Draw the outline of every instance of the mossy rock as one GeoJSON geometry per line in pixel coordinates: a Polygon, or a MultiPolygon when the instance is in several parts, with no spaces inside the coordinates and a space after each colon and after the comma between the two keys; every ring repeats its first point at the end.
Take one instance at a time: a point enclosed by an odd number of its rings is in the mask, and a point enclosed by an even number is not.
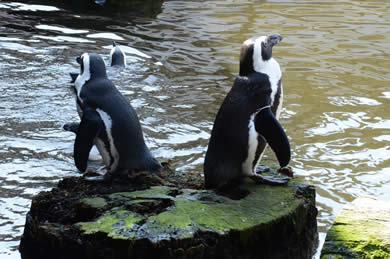
{"type": "Polygon", "coordinates": [[[316,219],[315,196],[315,188],[293,179],[288,186],[275,186],[259,185],[247,180],[238,190],[241,195],[240,199],[233,199],[207,190],[189,189],[183,184],[181,188],[160,185],[148,187],[128,183],[127,187],[96,187],[78,178],[68,178],[61,182],[58,187],[49,192],[43,192],[34,198],[31,209],[27,216],[26,224],[20,247],[22,258],[76,258],[234,258],[312,258],[318,239],[316,219]],[[90,192],[94,187],[97,192],[90,192]],[[52,213],[46,213],[49,208],[52,213]]]}
{"type": "Polygon", "coordinates": [[[329,231],[321,254],[321,259],[356,258],[390,258],[390,203],[379,201],[369,198],[358,198],[345,206],[335,220],[334,224],[329,231]]]}

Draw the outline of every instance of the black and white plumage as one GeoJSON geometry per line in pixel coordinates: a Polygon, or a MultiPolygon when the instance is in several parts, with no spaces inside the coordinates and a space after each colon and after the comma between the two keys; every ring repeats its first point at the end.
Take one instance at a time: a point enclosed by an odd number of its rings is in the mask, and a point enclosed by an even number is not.
{"type": "MultiPolygon", "coordinates": [[[[126,67],[126,56],[124,52],[114,40],[113,45],[113,46],[110,52],[109,61],[110,64],[112,69],[108,71],[112,78],[112,76],[126,67]]],[[[89,160],[97,161],[102,159],[95,145],[94,144],[91,151],[89,156],[89,160]]],[[[76,133],[75,129],[78,129],[79,123],[68,123],[63,126],[64,130],[69,131],[76,133]]],[[[74,84],[76,80],[79,75],[79,73],[70,73],[71,79],[71,83],[74,84]]],[[[76,102],[77,110],[81,119],[81,112],[78,99],[76,97],[76,102]]]]}
{"type": "Polygon", "coordinates": [[[267,75],[260,73],[252,73],[245,77],[238,76],[236,79],[232,88],[226,97],[219,110],[215,120],[206,154],[204,166],[205,183],[205,187],[209,189],[217,188],[232,184],[239,184],[244,177],[247,176],[258,182],[273,184],[284,184],[288,182],[288,178],[273,178],[256,174],[255,169],[259,156],[257,149],[260,139],[264,138],[270,145],[277,157],[281,167],[287,166],[290,159],[290,148],[288,139],[283,129],[272,113],[270,106],[270,85],[267,75]]]}
{"type": "MultiPolygon", "coordinates": [[[[118,68],[119,66],[120,70],[121,70],[125,68],[127,63],[126,62],[126,56],[124,51],[120,48],[118,44],[114,41],[113,44],[113,46],[110,52],[109,59],[109,63],[111,67],[115,67],[118,68]]],[[[74,83],[77,78],[79,74],[77,73],[69,73],[71,78],[71,83],[74,83]]],[[[117,72],[116,70],[112,72],[117,72]]]]}
{"type": "MultiPolygon", "coordinates": [[[[265,74],[269,77],[271,92],[270,96],[271,104],[271,109],[277,120],[279,120],[281,109],[282,111],[283,99],[282,75],[280,67],[277,61],[272,56],[272,52],[273,46],[280,42],[282,40],[282,36],[278,34],[272,34],[274,35],[267,36],[253,37],[243,42],[240,54],[240,76],[246,76],[249,74],[256,72],[265,74]]],[[[259,154],[258,162],[260,162],[268,143],[260,138],[257,150],[259,154]]]]}
{"type": "Polygon", "coordinates": [[[89,153],[93,145],[96,145],[102,157],[107,170],[106,179],[110,179],[113,173],[121,170],[130,169],[146,170],[152,172],[160,170],[161,166],[158,162],[151,154],[145,143],[141,127],[137,115],[130,104],[107,77],[104,61],[99,55],[86,53],[76,59],[81,66],[80,73],[75,82],[75,88],[77,96],[77,106],[81,121],[78,127],[73,130],[77,131],[74,147],[74,158],[76,166],[82,172],[86,171],[89,153]]]}
{"type": "Polygon", "coordinates": [[[261,146],[263,142],[269,144],[275,153],[281,168],[285,168],[290,160],[290,147],[288,139],[282,127],[273,113],[278,114],[278,108],[280,104],[276,105],[276,102],[281,103],[280,97],[276,100],[279,88],[281,94],[281,85],[280,81],[281,73],[272,70],[275,66],[280,72],[280,68],[272,59],[272,46],[281,40],[280,34],[267,37],[253,38],[245,42],[242,47],[240,63],[240,74],[236,79],[231,90],[227,95],[218,112],[215,120],[206,154],[204,166],[205,186],[208,189],[220,188],[227,186],[239,184],[244,177],[249,177],[257,182],[271,184],[288,184],[289,177],[279,178],[267,176],[262,176],[256,173],[256,166],[265,148],[261,146]],[[262,68],[264,60],[268,60],[268,67],[262,68]],[[271,109],[276,106],[276,113],[271,109]],[[261,58],[261,62],[255,61],[261,58]]]}

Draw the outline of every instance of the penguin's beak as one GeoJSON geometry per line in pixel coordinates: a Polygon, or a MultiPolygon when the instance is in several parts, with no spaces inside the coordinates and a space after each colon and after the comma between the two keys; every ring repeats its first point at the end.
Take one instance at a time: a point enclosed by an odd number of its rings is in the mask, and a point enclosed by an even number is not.
{"type": "Polygon", "coordinates": [[[272,46],[276,45],[277,44],[282,41],[283,37],[279,34],[274,34],[269,36],[268,37],[268,43],[272,46]]]}
{"type": "Polygon", "coordinates": [[[76,62],[80,65],[81,65],[81,56],[80,56],[76,58],[76,62]]]}
{"type": "Polygon", "coordinates": [[[263,136],[274,152],[279,162],[281,169],[289,164],[291,155],[290,145],[286,134],[284,130],[278,121],[274,116],[272,112],[270,107],[263,109],[256,115],[256,122],[255,127],[257,132],[258,132],[263,136]]]}

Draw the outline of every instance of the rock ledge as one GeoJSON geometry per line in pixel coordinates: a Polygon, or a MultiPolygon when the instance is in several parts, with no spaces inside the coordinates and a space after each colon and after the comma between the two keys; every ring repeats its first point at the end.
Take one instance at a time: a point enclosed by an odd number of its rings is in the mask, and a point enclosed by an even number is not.
{"type": "Polygon", "coordinates": [[[127,182],[123,180],[116,182],[109,186],[102,184],[88,182],[76,177],[63,179],[51,192],[43,192],[34,197],[30,211],[27,215],[25,229],[20,246],[20,251],[23,259],[38,258],[54,258],[58,259],[73,258],[197,258],[312,258],[318,239],[314,188],[295,179],[287,186],[282,187],[259,185],[247,181],[239,189],[239,198],[233,199],[204,190],[187,188],[195,186],[164,181],[162,176],[159,181],[147,180],[155,186],[149,186],[131,179],[127,182]],[[161,182],[165,185],[156,185],[161,182]]]}
{"type": "Polygon", "coordinates": [[[336,218],[331,228],[328,232],[321,255],[321,259],[342,258],[390,258],[390,203],[369,198],[358,198],[344,206],[340,213],[336,218]]]}

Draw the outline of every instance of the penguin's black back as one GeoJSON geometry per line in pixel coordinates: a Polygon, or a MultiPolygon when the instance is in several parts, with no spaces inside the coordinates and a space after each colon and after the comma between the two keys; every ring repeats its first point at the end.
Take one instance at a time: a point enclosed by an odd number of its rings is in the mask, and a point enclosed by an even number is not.
{"type": "Polygon", "coordinates": [[[253,58],[254,46],[253,44],[249,45],[247,45],[243,44],[241,47],[240,56],[240,60],[239,75],[242,76],[246,76],[249,74],[255,73],[255,71],[253,67],[253,58]]]}
{"type": "Polygon", "coordinates": [[[205,187],[208,189],[217,188],[227,184],[231,184],[232,181],[238,184],[243,177],[242,165],[248,155],[248,145],[249,131],[248,127],[250,118],[258,109],[269,104],[270,100],[270,84],[267,75],[260,73],[252,73],[246,77],[237,77],[230,91],[225,98],[217,114],[214,124],[205,158],[204,168],[205,182],[205,187]]]}
{"type": "Polygon", "coordinates": [[[151,171],[156,171],[160,166],[157,161],[153,158],[145,144],[141,127],[137,114],[130,104],[107,77],[92,77],[83,87],[80,94],[80,97],[83,101],[82,107],[88,107],[105,112],[111,117],[112,128],[111,129],[111,134],[113,137],[114,145],[120,154],[120,158],[117,170],[130,168],[145,169],[151,171]]]}
{"type": "Polygon", "coordinates": [[[111,56],[111,66],[120,66],[124,67],[125,65],[125,59],[124,55],[120,49],[119,48],[119,47],[114,46],[114,50],[111,56]]]}

